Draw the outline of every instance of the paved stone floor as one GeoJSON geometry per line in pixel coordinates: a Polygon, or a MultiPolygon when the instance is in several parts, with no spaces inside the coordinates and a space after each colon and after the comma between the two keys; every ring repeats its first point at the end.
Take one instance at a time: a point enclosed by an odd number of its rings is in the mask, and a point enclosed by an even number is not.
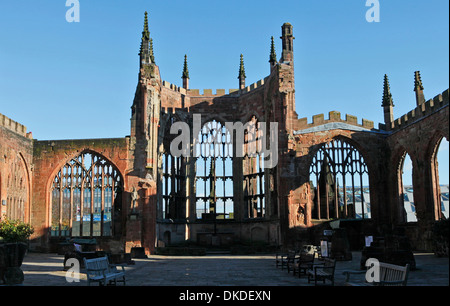
{"type": "MultiPolygon", "coordinates": [[[[135,265],[126,265],[127,286],[259,286],[311,286],[305,277],[294,276],[285,270],[275,266],[275,255],[254,255],[244,256],[222,255],[209,256],[150,256],[146,259],[134,259],[135,265]]],[[[66,273],[63,269],[63,256],[54,254],[28,253],[25,258],[22,268],[25,276],[24,286],[87,286],[86,276],[81,269],[80,282],[74,282],[70,283],[66,281],[66,273]]],[[[408,286],[449,286],[449,258],[440,258],[428,253],[415,253],[417,270],[409,272],[408,286]]],[[[344,280],[343,270],[358,270],[361,252],[354,252],[352,261],[338,261],[336,266],[335,279],[335,286],[343,285],[344,280]]]]}

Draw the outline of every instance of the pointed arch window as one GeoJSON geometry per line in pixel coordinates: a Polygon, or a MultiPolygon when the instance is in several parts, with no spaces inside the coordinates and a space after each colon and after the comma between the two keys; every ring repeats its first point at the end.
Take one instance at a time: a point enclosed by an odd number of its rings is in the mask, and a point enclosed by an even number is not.
{"type": "Polygon", "coordinates": [[[368,169],[363,157],[355,147],[341,139],[335,139],[320,148],[314,157],[310,169],[310,183],[314,192],[313,198],[312,219],[323,219],[346,218],[367,219],[371,218],[369,184],[368,169]]]}
{"type": "Polygon", "coordinates": [[[161,170],[160,168],[161,182],[160,201],[158,214],[159,218],[168,220],[171,219],[181,219],[185,218],[186,190],[185,186],[186,182],[186,159],[181,156],[173,156],[170,151],[170,147],[171,143],[176,136],[169,132],[172,125],[181,119],[170,113],[167,118],[167,126],[163,138],[163,143],[164,151],[160,153],[161,163],[161,170]]]}
{"type": "Polygon", "coordinates": [[[233,177],[233,151],[232,136],[229,130],[219,122],[214,120],[203,125],[198,135],[198,141],[195,145],[197,154],[195,167],[196,167],[195,191],[196,195],[196,213],[197,219],[234,219],[233,177]]]}
{"type": "Polygon", "coordinates": [[[54,178],[51,187],[51,236],[87,236],[91,237],[108,236],[112,236],[114,217],[114,210],[121,210],[121,197],[123,180],[118,170],[108,161],[102,156],[96,153],[86,151],[70,161],[63,166],[54,178]]]}
{"type": "Polygon", "coordinates": [[[449,218],[449,148],[449,141],[445,137],[441,137],[436,143],[431,158],[431,177],[433,186],[432,191],[434,202],[435,218],[436,220],[449,218]]]}
{"type": "Polygon", "coordinates": [[[257,118],[254,115],[250,121],[249,121],[244,133],[244,151],[243,166],[244,188],[244,200],[247,205],[247,209],[246,214],[247,218],[263,218],[266,214],[265,182],[264,161],[264,155],[262,152],[262,140],[263,134],[259,127],[257,118]]]}
{"type": "Polygon", "coordinates": [[[7,199],[7,207],[6,216],[10,219],[19,220],[24,221],[25,217],[25,210],[27,205],[28,199],[27,173],[24,164],[22,157],[19,153],[15,153],[13,157],[9,162],[9,173],[7,179],[6,189],[7,199]]]}
{"type": "Polygon", "coordinates": [[[400,161],[400,172],[401,176],[399,177],[401,182],[400,186],[400,190],[401,216],[404,222],[416,222],[417,220],[414,198],[413,191],[412,175],[413,167],[412,161],[408,153],[405,151],[400,161]]]}

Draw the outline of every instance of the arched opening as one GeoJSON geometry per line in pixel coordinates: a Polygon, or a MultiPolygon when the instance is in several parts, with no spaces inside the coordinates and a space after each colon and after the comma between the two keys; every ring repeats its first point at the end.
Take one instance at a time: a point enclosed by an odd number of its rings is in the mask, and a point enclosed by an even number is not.
{"type": "Polygon", "coordinates": [[[310,183],[313,196],[313,205],[311,208],[312,219],[333,219],[337,218],[358,219],[371,219],[371,214],[368,169],[363,157],[355,147],[342,139],[337,138],[324,145],[319,149],[314,157],[310,166],[310,183]]]}
{"type": "Polygon", "coordinates": [[[123,179],[116,167],[102,156],[96,153],[88,151],[85,151],[68,162],[61,168],[54,178],[51,185],[51,236],[56,237],[61,237],[70,236],[74,237],[81,236],[95,237],[106,236],[112,236],[114,225],[116,212],[121,210],[123,183],[123,179]]]}
{"type": "Polygon", "coordinates": [[[194,144],[196,154],[195,171],[196,175],[195,182],[196,212],[197,219],[209,220],[220,219],[234,219],[233,165],[233,149],[232,136],[229,130],[219,122],[214,120],[204,124],[197,137],[197,143],[194,144]]]}
{"type": "Polygon", "coordinates": [[[432,157],[432,179],[434,183],[435,188],[433,188],[434,195],[435,201],[435,211],[436,219],[449,219],[449,141],[442,137],[437,143],[436,148],[432,157]]]}
{"type": "Polygon", "coordinates": [[[408,153],[405,152],[400,162],[400,171],[401,175],[400,188],[401,191],[400,196],[400,201],[402,209],[403,215],[402,217],[404,222],[417,222],[416,210],[414,202],[413,189],[413,183],[412,179],[413,167],[412,161],[408,153]]]}

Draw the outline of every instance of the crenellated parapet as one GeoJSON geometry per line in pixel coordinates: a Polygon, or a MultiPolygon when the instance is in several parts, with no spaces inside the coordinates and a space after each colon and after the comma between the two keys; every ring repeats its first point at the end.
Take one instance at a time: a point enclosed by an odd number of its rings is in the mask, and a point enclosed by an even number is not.
{"type": "Polygon", "coordinates": [[[268,77],[260,80],[252,84],[241,89],[229,89],[228,92],[224,89],[216,89],[214,94],[212,89],[203,89],[201,94],[200,89],[187,89],[165,81],[161,82],[163,87],[179,93],[187,96],[191,96],[195,97],[199,96],[210,97],[216,96],[233,95],[238,95],[248,93],[252,91],[263,87],[268,78],[268,77]]]}
{"type": "Polygon", "coordinates": [[[419,105],[414,109],[396,119],[392,122],[391,131],[399,130],[424,118],[432,114],[449,105],[449,88],[442,93],[436,96],[432,99],[430,99],[423,103],[419,105]]]}
{"type": "Polygon", "coordinates": [[[328,119],[325,119],[325,115],[323,114],[314,115],[312,118],[312,122],[308,122],[308,118],[302,118],[298,119],[295,129],[297,132],[317,127],[319,126],[328,125],[330,129],[335,128],[340,128],[345,129],[352,126],[360,130],[374,130],[374,122],[363,118],[361,123],[358,123],[358,118],[352,115],[346,114],[345,119],[341,119],[341,113],[337,111],[330,111],[328,114],[328,119]]]}
{"type": "Polygon", "coordinates": [[[27,127],[19,123],[0,113],[0,126],[5,128],[22,136],[29,139],[32,139],[32,133],[30,132],[27,133],[27,127]]]}

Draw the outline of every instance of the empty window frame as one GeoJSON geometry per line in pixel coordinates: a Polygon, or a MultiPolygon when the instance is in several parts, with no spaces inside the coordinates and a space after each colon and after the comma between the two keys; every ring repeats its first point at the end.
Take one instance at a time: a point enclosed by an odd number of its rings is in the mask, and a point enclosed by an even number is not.
{"type": "Polygon", "coordinates": [[[175,157],[168,153],[162,153],[162,208],[162,219],[178,219],[183,217],[182,215],[184,203],[186,198],[183,191],[183,185],[185,184],[184,165],[184,161],[182,157],[175,157]]]}
{"type": "Polygon", "coordinates": [[[109,162],[101,156],[95,153],[88,152],[84,152],[67,163],[63,166],[54,178],[51,187],[51,236],[87,236],[91,237],[108,236],[112,236],[113,223],[114,219],[114,208],[119,209],[122,189],[122,179],[118,170],[109,162]]]}
{"type": "Polygon", "coordinates": [[[203,125],[203,126],[197,137],[195,145],[196,159],[196,174],[195,185],[196,207],[196,215],[197,219],[209,220],[220,219],[234,219],[233,180],[233,146],[231,133],[221,123],[214,120],[203,125]]]}
{"type": "Polygon", "coordinates": [[[259,128],[257,119],[254,115],[251,120],[247,123],[247,127],[244,132],[244,150],[243,167],[244,201],[246,204],[246,218],[260,218],[265,217],[266,211],[265,183],[264,160],[264,156],[262,152],[262,140],[263,134],[260,128],[259,128]]]}
{"type": "Polygon", "coordinates": [[[367,219],[371,218],[368,170],[363,157],[355,147],[348,143],[340,139],[335,139],[329,143],[323,145],[318,151],[314,157],[310,169],[310,184],[314,192],[313,196],[312,219],[323,219],[346,218],[367,219]]]}
{"type": "Polygon", "coordinates": [[[400,163],[401,183],[400,190],[403,191],[403,196],[399,198],[402,206],[402,215],[403,221],[408,222],[417,222],[417,218],[416,213],[414,202],[412,177],[413,165],[410,156],[405,152],[401,159],[400,163]]]}

